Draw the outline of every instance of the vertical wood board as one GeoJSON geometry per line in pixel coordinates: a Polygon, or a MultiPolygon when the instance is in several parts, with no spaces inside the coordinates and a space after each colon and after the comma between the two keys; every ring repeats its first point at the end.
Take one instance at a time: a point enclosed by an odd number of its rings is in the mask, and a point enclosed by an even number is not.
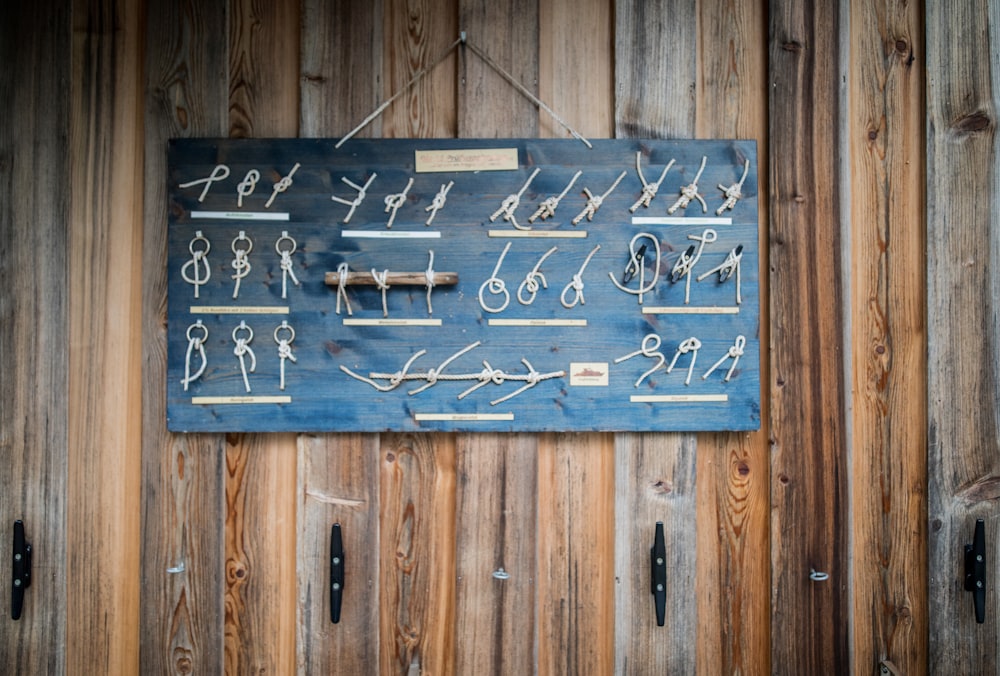
{"type": "Polygon", "coordinates": [[[165,149],[169,137],[222,135],[227,127],[226,42],[215,38],[216,27],[226,26],[226,13],[220,5],[194,7],[168,2],[152,2],[147,8],[146,37],[145,140],[143,262],[143,381],[142,584],[140,670],[146,673],[223,673],[224,669],[224,466],[224,439],[217,435],[172,436],[165,426],[166,318],[166,165],[157,149],[165,149]]]}
{"type": "Polygon", "coordinates": [[[847,670],[849,631],[847,593],[849,582],[848,509],[843,335],[844,289],[842,196],[844,188],[841,166],[843,131],[839,123],[841,104],[840,6],[837,2],[813,6],[777,1],[770,4],[770,212],[772,504],[771,527],[772,559],[772,665],[800,673],[843,672],[847,670]],[[812,570],[829,575],[827,580],[813,580],[812,570]]]}
{"type": "Polygon", "coordinates": [[[1000,107],[1000,44],[995,28],[1000,22],[1000,3],[955,2],[947,7],[929,3],[926,21],[927,57],[927,238],[929,535],[928,540],[930,637],[929,662],[930,672],[997,673],[1000,659],[996,618],[1000,609],[995,580],[987,577],[986,624],[976,625],[971,594],[963,590],[964,545],[972,542],[976,518],[986,521],[986,571],[994,571],[1000,555],[996,500],[1000,494],[1000,410],[995,403],[1000,399],[1000,274],[994,262],[1000,253],[1000,221],[996,213],[1000,159],[996,137],[997,111],[1000,107]]]}
{"type": "Polygon", "coordinates": [[[69,213],[67,156],[69,127],[68,76],[71,59],[69,12],[59,3],[42,3],[30,6],[5,2],[0,9],[0,55],[6,65],[0,72],[0,186],[5,197],[0,201],[0,358],[7,366],[0,384],[0,530],[5,553],[0,571],[0,586],[4,591],[2,630],[0,634],[0,670],[9,673],[61,673],[66,669],[67,607],[64,584],[66,579],[66,507],[68,423],[68,353],[65,347],[68,317],[67,274],[69,234],[66,225],[69,213]],[[20,621],[11,620],[12,573],[9,555],[14,520],[24,521],[26,540],[33,545],[32,585],[27,589],[20,621]]]}

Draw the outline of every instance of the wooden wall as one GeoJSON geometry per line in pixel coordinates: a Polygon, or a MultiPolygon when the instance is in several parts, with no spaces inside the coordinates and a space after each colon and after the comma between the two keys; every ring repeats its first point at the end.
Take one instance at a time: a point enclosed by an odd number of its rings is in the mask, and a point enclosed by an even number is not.
{"type": "Polygon", "coordinates": [[[996,562],[1000,356],[997,110],[1000,0],[951,2],[947,8],[887,0],[819,3],[704,0],[401,0],[262,2],[251,0],[43,0],[0,5],[0,400],[0,524],[23,518],[35,549],[35,572],[22,621],[0,620],[0,673],[859,673],[996,673],[1000,640],[992,591],[987,625],[975,626],[969,595],[961,591],[961,552],[976,517],[987,518],[991,560],[996,562]],[[484,434],[172,435],[165,431],[166,139],[173,137],[339,137],[448,49],[462,30],[469,38],[361,133],[378,137],[563,136],[562,130],[515,91],[471,49],[475,45],[589,137],[755,138],[760,156],[764,430],[749,434],[484,434]],[[648,580],[648,551],[656,520],[665,521],[669,556],[667,626],[656,628],[648,580]],[[342,523],[349,566],[343,620],[331,625],[326,601],[329,529],[342,523]]]}

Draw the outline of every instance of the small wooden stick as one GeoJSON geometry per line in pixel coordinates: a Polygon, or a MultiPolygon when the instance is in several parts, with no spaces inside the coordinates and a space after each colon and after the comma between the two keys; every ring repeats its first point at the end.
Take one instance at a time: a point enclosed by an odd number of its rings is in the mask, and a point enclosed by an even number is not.
{"type": "MultiPolygon", "coordinates": [[[[406,285],[426,286],[427,277],[425,272],[398,272],[388,271],[385,281],[391,286],[406,285]]],[[[369,271],[359,272],[349,271],[347,274],[346,285],[357,285],[376,286],[376,282],[369,271]]],[[[434,272],[434,285],[456,285],[459,280],[457,272],[434,272]]],[[[325,272],[324,278],[325,284],[331,286],[340,286],[340,275],[335,271],[325,272]]]]}

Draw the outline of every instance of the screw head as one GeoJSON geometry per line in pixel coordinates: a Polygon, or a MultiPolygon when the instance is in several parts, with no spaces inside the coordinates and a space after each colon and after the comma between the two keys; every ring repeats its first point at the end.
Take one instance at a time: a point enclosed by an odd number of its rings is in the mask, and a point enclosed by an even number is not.
{"type": "Polygon", "coordinates": [[[20,579],[15,579],[13,582],[13,586],[16,587],[20,587],[22,583],[20,579]]]}
{"type": "Polygon", "coordinates": [[[339,557],[333,557],[332,562],[335,565],[339,565],[341,561],[339,557]]]}
{"type": "Polygon", "coordinates": [[[982,561],[983,563],[984,558],[982,554],[978,554],[977,556],[976,554],[976,561],[981,563],[982,561]]]}
{"type": "Polygon", "coordinates": [[[976,587],[979,588],[983,588],[983,582],[981,581],[977,581],[976,583],[976,587]]]}
{"type": "Polygon", "coordinates": [[[657,584],[657,591],[662,591],[664,590],[664,586],[661,584],[657,584]]]}
{"type": "Polygon", "coordinates": [[[341,584],[336,582],[332,584],[333,591],[334,590],[340,590],[341,588],[341,584]]]}
{"type": "Polygon", "coordinates": [[[658,557],[656,560],[656,564],[659,565],[663,565],[664,561],[665,560],[661,557],[658,557]]]}
{"type": "Polygon", "coordinates": [[[13,558],[15,562],[19,562],[22,560],[22,556],[20,553],[16,553],[13,558]]]}

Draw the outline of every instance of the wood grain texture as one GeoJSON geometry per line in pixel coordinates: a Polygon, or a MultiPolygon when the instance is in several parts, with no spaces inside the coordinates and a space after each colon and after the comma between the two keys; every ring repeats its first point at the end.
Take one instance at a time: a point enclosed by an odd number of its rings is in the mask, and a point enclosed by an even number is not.
{"type": "Polygon", "coordinates": [[[920,5],[894,2],[851,4],[849,127],[851,167],[851,292],[850,296],[851,436],[853,632],[852,671],[864,674],[884,662],[907,674],[921,673],[927,669],[927,609],[921,598],[926,586],[926,401],[913,393],[926,391],[926,263],[924,229],[923,36],[920,5]]]}
{"type": "MultiPolygon", "coordinates": [[[[533,137],[538,133],[538,114],[535,105],[513,88],[494,70],[468,48],[459,47],[458,137],[478,138],[533,137]]],[[[468,41],[474,44],[493,61],[529,90],[538,92],[535,86],[538,76],[538,0],[514,0],[508,3],[493,3],[480,0],[459,0],[459,25],[467,34],[468,41]]]]}
{"type": "Polygon", "coordinates": [[[963,545],[971,542],[976,518],[986,520],[987,570],[995,570],[1000,557],[997,500],[1000,477],[1000,359],[1000,272],[993,262],[1000,253],[1000,220],[996,209],[1000,168],[996,131],[1000,92],[1000,44],[994,27],[1000,22],[1000,2],[958,2],[945,7],[929,2],[926,20],[927,54],[927,191],[928,369],[929,558],[930,620],[929,668],[932,673],[997,673],[1000,661],[997,618],[1000,607],[995,580],[987,579],[986,625],[975,624],[971,595],[962,589],[963,545]]]}
{"type": "Polygon", "coordinates": [[[135,452],[141,442],[141,319],[142,191],[141,46],[145,35],[137,6],[110,2],[74,2],[73,7],[73,63],[71,97],[69,289],[69,429],[67,501],[73,506],[67,513],[67,625],[92,628],[87,632],[73,631],[68,634],[67,662],[109,673],[136,672],[139,666],[139,523],[141,455],[135,452]]]}
{"type": "MultiPolygon", "coordinates": [[[[226,673],[239,674],[250,672],[291,673],[295,665],[296,572],[296,442],[293,434],[273,435],[228,435],[226,446],[226,592],[225,601],[226,673]]],[[[296,3],[274,3],[231,0],[228,9],[228,87],[229,135],[234,136],[294,137],[298,130],[299,9],[296,3]]]]}
{"type": "Polygon", "coordinates": [[[158,1],[147,5],[144,122],[145,134],[143,264],[142,582],[140,671],[144,673],[222,673],[224,668],[224,469],[224,439],[218,435],[170,435],[166,430],[165,380],[166,374],[166,282],[167,220],[165,152],[168,138],[184,136],[222,136],[228,127],[225,41],[216,39],[216,27],[226,25],[226,14],[222,6],[158,1]]]}
{"type": "MultiPolygon", "coordinates": [[[[383,96],[388,96],[382,84],[382,49],[375,48],[383,43],[383,0],[372,0],[364,2],[329,2],[325,0],[302,0],[300,116],[300,135],[304,137],[339,137],[350,131],[380,104],[383,96]]],[[[381,137],[382,118],[377,118],[358,134],[362,137],[381,137]]]]}
{"type": "MultiPolygon", "coordinates": [[[[537,532],[538,569],[537,578],[537,672],[553,674],[612,673],[614,667],[615,635],[614,557],[615,553],[615,450],[613,434],[543,434],[538,439],[537,466],[538,497],[537,532]]],[[[538,3],[538,96],[580,133],[601,139],[612,135],[613,29],[611,4],[592,0],[573,2],[560,0],[538,3]]],[[[538,134],[563,138],[567,133],[544,111],[537,112],[538,134]]]]}
{"type": "Polygon", "coordinates": [[[378,435],[368,434],[299,435],[299,466],[297,566],[298,572],[297,671],[304,674],[343,673],[364,673],[372,670],[379,660],[379,514],[378,435]],[[331,622],[329,597],[330,531],[334,523],[341,524],[345,557],[345,579],[341,619],[337,625],[331,622]]]}
{"type": "MultiPolygon", "coordinates": [[[[696,552],[696,505],[695,482],[697,459],[695,436],[679,434],[619,434],[615,436],[615,621],[615,673],[691,673],[695,671],[698,621],[695,590],[696,552]],[[663,521],[668,555],[667,631],[656,626],[655,611],[649,585],[649,554],[657,521],[663,521]]],[[[694,0],[681,3],[631,1],[615,3],[615,137],[689,137],[694,134],[695,106],[697,12],[694,0]]]]}
{"type": "Polygon", "coordinates": [[[457,434],[456,557],[455,674],[487,674],[532,673],[535,663],[538,579],[536,546],[538,486],[537,479],[537,437],[533,435],[457,434]]]}
{"type": "Polygon", "coordinates": [[[386,85],[386,98],[398,92],[423,69],[431,69],[384,112],[383,128],[385,137],[406,138],[449,138],[455,136],[458,112],[456,72],[457,52],[452,50],[442,62],[436,63],[459,36],[458,17],[454,0],[385,0],[383,36],[382,77],[386,85]]]}
{"type": "MultiPolygon", "coordinates": [[[[538,437],[530,435],[465,434],[456,436],[458,490],[456,497],[456,558],[455,673],[529,673],[535,669],[538,637],[538,478],[538,437]],[[509,578],[492,576],[502,568],[509,578]]],[[[537,112],[503,81],[466,48],[460,48],[457,131],[460,137],[531,136],[537,134],[537,112]],[[508,106],[509,96],[521,99],[508,106]]],[[[525,2],[520,11],[498,20],[490,3],[462,0],[458,10],[460,30],[466,30],[470,39],[510,72],[528,73],[535,54],[527,48],[496,53],[504,44],[529,42],[538,32],[538,6],[525,2]]]]}
{"type": "MultiPolygon", "coordinates": [[[[762,376],[761,415],[762,430],[745,434],[707,434],[698,436],[697,475],[697,570],[696,585],[699,625],[697,652],[698,672],[709,673],[770,673],[770,540],[769,536],[770,466],[768,378],[762,376]]],[[[700,138],[749,138],[757,140],[759,178],[758,195],[767,195],[767,48],[762,36],[767,32],[767,7],[761,3],[732,3],[714,0],[699,3],[698,73],[696,107],[696,135],[700,138]]],[[[760,305],[759,344],[769,345],[768,298],[768,276],[765,271],[760,277],[760,305]]],[[[768,270],[767,199],[758,202],[760,271],[768,270]]],[[[761,374],[769,373],[769,353],[762,349],[761,374]]]]}
{"type": "Polygon", "coordinates": [[[420,435],[386,434],[380,437],[379,565],[380,645],[379,672],[383,674],[404,674],[414,670],[418,673],[454,674],[455,608],[455,588],[453,574],[455,567],[455,435],[420,435]]]}
{"type": "Polygon", "coordinates": [[[842,183],[843,132],[839,122],[841,103],[840,7],[837,2],[813,6],[778,0],[770,4],[770,254],[772,505],[771,525],[772,593],[772,664],[791,673],[843,673],[848,670],[849,558],[843,327],[844,297],[842,183]],[[825,583],[810,580],[812,568],[830,575],[825,583]]]}
{"type": "Polygon", "coordinates": [[[62,2],[44,2],[31,5],[4,3],[0,9],[0,54],[5,65],[0,71],[0,185],[4,196],[0,201],[0,360],[6,365],[0,386],[0,526],[4,553],[0,573],[0,588],[4,589],[0,639],[0,671],[7,673],[64,673],[67,664],[66,541],[68,410],[68,351],[65,346],[68,318],[68,258],[69,172],[67,164],[69,121],[70,14],[62,2]],[[21,619],[13,622],[10,613],[11,568],[9,554],[13,521],[24,520],[27,541],[33,544],[32,586],[27,590],[21,619]]]}
{"type": "MultiPolygon", "coordinates": [[[[380,440],[378,435],[332,434],[299,437],[297,496],[297,535],[298,589],[296,662],[298,673],[364,672],[374,670],[381,659],[383,639],[380,630],[381,605],[380,538],[380,440]],[[330,526],[340,521],[345,545],[345,584],[341,623],[330,624],[328,604],[330,526]]],[[[300,135],[306,137],[337,137],[349,132],[380,103],[382,92],[383,5],[381,1],[332,3],[308,0],[302,3],[300,115],[300,135]]],[[[378,118],[358,134],[363,137],[381,135],[382,119],[378,118]]]]}
{"type": "Polygon", "coordinates": [[[615,601],[614,590],[615,522],[615,447],[613,434],[544,434],[539,440],[538,463],[539,496],[538,501],[538,633],[537,661],[539,673],[558,674],[593,673],[610,675],[614,670],[615,642],[615,601]]]}

